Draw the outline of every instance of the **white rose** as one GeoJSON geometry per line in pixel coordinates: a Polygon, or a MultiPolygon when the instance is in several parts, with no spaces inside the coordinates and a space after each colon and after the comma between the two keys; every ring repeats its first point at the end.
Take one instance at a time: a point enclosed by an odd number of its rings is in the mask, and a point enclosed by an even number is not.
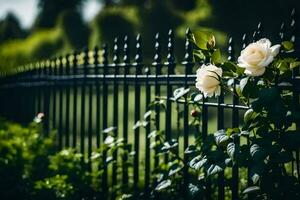
{"type": "Polygon", "coordinates": [[[196,75],[196,88],[200,90],[203,93],[204,97],[212,97],[213,95],[218,96],[220,95],[221,91],[220,80],[219,80],[222,75],[222,69],[210,64],[206,65],[204,64],[197,70],[196,75]]]}
{"type": "Polygon", "coordinates": [[[238,64],[240,67],[245,68],[245,72],[244,73],[250,76],[259,76],[263,75],[266,69],[264,68],[267,66],[273,61],[275,56],[279,53],[280,45],[277,45],[271,46],[271,41],[265,38],[253,43],[249,44],[245,49],[241,51],[241,54],[238,59],[238,64]]]}

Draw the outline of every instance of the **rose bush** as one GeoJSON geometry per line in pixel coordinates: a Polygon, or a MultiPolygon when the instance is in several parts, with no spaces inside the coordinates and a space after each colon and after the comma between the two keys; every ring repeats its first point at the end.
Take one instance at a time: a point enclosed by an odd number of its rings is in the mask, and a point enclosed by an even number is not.
{"type": "MultiPolygon", "coordinates": [[[[160,198],[176,198],[188,196],[192,199],[203,199],[210,191],[208,185],[212,187],[214,192],[210,196],[216,195],[217,187],[216,176],[224,171],[224,183],[229,185],[232,180],[227,170],[235,166],[244,174],[240,176],[239,183],[242,190],[238,195],[247,199],[300,199],[300,193],[300,170],[294,170],[295,161],[299,166],[299,158],[294,157],[300,146],[300,133],[295,124],[299,125],[300,113],[293,96],[293,91],[287,88],[281,89],[280,85],[286,85],[294,83],[291,77],[293,70],[299,70],[300,62],[295,58],[288,57],[288,53],[293,52],[293,44],[289,41],[284,41],[280,44],[272,46],[270,41],[264,38],[250,44],[241,51],[237,61],[229,61],[222,59],[221,51],[210,45],[213,35],[205,35],[198,40],[191,32],[188,38],[193,47],[194,62],[199,66],[196,72],[195,86],[199,92],[188,95],[188,89],[182,88],[175,90],[174,97],[175,101],[181,100],[187,104],[193,106],[191,114],[192,118],[190,125],[195,125],[198,131],[201,124],[201,98],[216,97],[224,92],[237,97],[242,104],[249,108],[244,115],[244,122],[237,127],[229,127],[211,134],[204,138],[200,137],[196,142],[185,149],[185,153],[189,158],[187,163],[177,153],[178,140],[167,141],[162,131],[156,130],[148,136],[156,138],[156,142],[151,146],[161,155],[167,155],[171,158],[167,164],[161,164],[155,172],[157,187],[153,187],[153,196],[160,198]],[[188,189],[184,189],[184,173],[189,173],[189,182],[188,189]],[[186,167],[190,168],[185,172],[183,171],[186,167]]],[[[161,106],[161,100],[157,100],[152,105],[161,106]]]]}

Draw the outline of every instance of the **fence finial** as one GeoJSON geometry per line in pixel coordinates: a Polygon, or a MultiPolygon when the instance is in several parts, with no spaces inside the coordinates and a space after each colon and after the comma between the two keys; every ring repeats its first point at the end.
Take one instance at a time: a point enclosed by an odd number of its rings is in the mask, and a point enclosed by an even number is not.
{"type": "Polygon", "coordinates": [[[88,73],[89,58],[89,50],[86,46],[86,48],[84,48],[83,53],[83,61],[84,75],[87,75],[88,73]]]}
{"type": "Polygon", "coordinates": [[[286,28],[285,24],[283,21],[282,24],[281,23],[279,34],[280,42],[283,42],[285,40],[286,28]]]}
{"type": "MultiPolygon", "coordinates": [[[[124,58],[123,56],[124,63],[129,64],[130,62],[130,56],[129,52],[130,54],[129,49],[130,51],[129,46],[129,37],[126,35],[124,38],[124,58]]],[[[126,65],[125,68],[127,68],[126,65]]]]}
{"type": "Polygon", "coordinates": [[[186,31],[186,35],[185,50],[186,50],[185,53],[185,61],[188,62],[192,62],[193,60],[193,55],[192,46],[189,40],[189,35],[192,34],[191,30],[188,28],[186,31]]]}
{"type": "Polygon", "coordinates": [[[98,61],[99,57],[99,50],[98,46],[96,46],[94,47],[93,56],[93,62],[95,66],[95,73],[98,74],[99,72],[99,68],[98,63],[99,65],[99,59],[98,61]]]}
{"type": "Polygon", "coordinates": [[[139,33],[136,38],[136,50],[135,61],[138,65],[139,64],[142,62],[142,52],[141,41],[142,43],[141,39],[141,35],[139,33]]]}
{"type": "Polygon", "coordinates": [[[262,24],[260,21],[257,26],[257,29],[254,31],[253,36],[253,42],[254,42],[262,38],[263,36],[263,29],[262,24]]]}
{"type": "Polygon", "coordinates": [[[246,47],[248,43],[248,38],[246,33],[244,33],[242,37],[242,49],[246,48],[246,47]]]}
{"type": "Polygon", "coordinates": [[[103,50],[103,51],[102,58],[103,56],[103,61],[102,61],[104,66],[108,65],[108,48],[107,44],[103,44],[103,48],[102,46],[103,50]]]}
{"type": "Polygon", "coordinates": [[[66,60],[66,74],[69,75],[70,73],[70,54],[66,54],[65,58],[66,60]]]}
{"type": "Polygon", "coordinates": [[[175,62],[174,49],[174,33],[172,29],[170,29],[168,33],[168,53],[167,58],[169,64],[170,62],[170,64],[175,62]]]}
{"type": "Polygon", "coordinates": [[[59,69],[59,75],[63,75],[63,57],[61,56],[59,56],[59,67],[58,65],[59,69]]]}
{"type": "Polygon", "coordinates": [[[113,62],[115,65],[119,63],[120,61],[120,55],[119,40],[117,36],[114,40],[114,51],[113,62]]]}
{"type": "Polygon", "coordinates": [[[294,43],[295,42],[295,38],[296,24],[296,13],[295,8],[294,8],[291,13],[290,17],[291,17],[290,27],[291,31],[291,34],[290,41],[294,43]]]}
{"type": "Polygon", "coordinates": [[[235,57],[234,46],[234,42],[232,37],[230,37],[228,43],[228,60],[230,61],[234,61],[235,60],[234,55],[235,57]]]}
{"type": "Polygon", "coordinates": [[[154,60],[154,64],[162,63],[161,62],[161,51],[160,38],[160,34],[158,33],[156,33],[155,38],[155,51],[154,60]]]}
{"type": "Polygon", "coordinates": [[[78,62],[77,55],[78,57],[78,53],[79,52],[75,51],[73,53],[73,64],[72,62],[73,66],[72,64],[73,68],[73,75],[76,75],[77,73],[78,62]]]}

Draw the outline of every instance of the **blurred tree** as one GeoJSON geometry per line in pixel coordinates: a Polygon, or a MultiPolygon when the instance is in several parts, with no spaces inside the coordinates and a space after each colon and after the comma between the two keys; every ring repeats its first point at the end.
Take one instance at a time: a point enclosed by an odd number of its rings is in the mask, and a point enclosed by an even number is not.
{"type": "Polygon", "coordinates": [[[1,43],[5,41],[15,39],[22,38],[26,36],[26,32],[21,28],[19,21],[16,16],[12,13],[8,13],[6,17],[3,21],[0,22],[0,43],[1,43]]]}
{"type": "Polygon", "coordinates": [[[81,11],[82,3],[86,0],[39,0],[39,4],[38,5],[39,9],[39,13],[36,19],[34,26],[34,28],[47,28],[54,27],[57,20],[60,14],[66,10],[72,10],[80,12],[81,11]]]}
{"type": "Polygon", "coordinates": [[[82,19],[82,17],[78,11],[70,10],[64,10],[60,15],[58,19],[58,27],[62,32],[63,40],[65,41],[67,49],[71,50],[74,49],[80,49],[86,46],[87,46],[88,42],[89,34],[89,29],[82,19]]]}
{"type": "Polygon", "coordinates": [[[126,34],[132,39],[137,32],[140,27],[140,22],[136,7],[129,6],[125,7],[113,6],[115,7],[108,7],[100,11],[93,21],[93,28],[91,40],[91,45],[96,45],[106,42],[111,48],[115,37],[123,38],[126,34]]]}

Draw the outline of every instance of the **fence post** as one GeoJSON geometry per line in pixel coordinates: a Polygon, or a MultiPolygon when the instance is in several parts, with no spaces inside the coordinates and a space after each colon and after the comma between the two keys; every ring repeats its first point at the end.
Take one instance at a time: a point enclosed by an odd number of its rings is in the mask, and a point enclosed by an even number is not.
{"type": "Polygon", "coordinates": [[[78,88],[77,83],[77,78],[78,68],[77,70],[78,64],[78,59],[77,61],[78,52],[75,51],[73,54],[73,126],[72,130],[73,132],[73,136],[72,147],[75,148],[77,147],[77,134],[78,132],[77,127],[78,129],[77,123],[78,125],[77,121],[78,117],[77,118],[78,111],[77,113],[78,108],[77,99],[78,88]]]}
{"type": "Polygon", "coordinates": [[[58,146],[60,151],[63,147],[63,85],[60,80],[63,75],[63,58],[61,56],[59,57],[58,74],[57,78],[59,81],[59,108],[58,125],[58,136],[59,142],[58,146]]]}
{"type": "MultiPolygon", "coordinates": [[[[118,129],[119,131],[118,123],[119,103],[119,99],[118,97],[119,93],[119,89],[117,81],[117,75],[119,74],[120,54],[120,43],[118,38],[115,38],[114,43],[114,54],[113,59],[114,73],[113,92],[113,126],[115,127],[114,132],[114,137],[118,137],[118,129]]],[[[112,168],[112,184],[114,187],[117,183],[117,164],[118,163],[114,162],[112,168]]],[[[116,159],[117,159],[118,152],[116,150],[113,154],[114,161],[116,159]]]]}
{"type": "Polygon", "coordinates": [[[65,115],[66,115],[65,122],[65,145],[66,147],[70,147],[70,86],[69,82],[70,72],[70,56],[68,53],[65,58],[66,59],[65,70],[65,76],[68,80],[66,82],[66,92],[65,115]]]}
{"type": "MultiPolygon", "coordinates": [[[[128,36],[125,36],[124,41],[124,58],[123,56],[124,64],[124,80],[123,99],[123,132],[124,144],[127,145],[128,141],[128,91],[128,86],[126,76],[129,74],[130,70],[130,54],[129,49],[130,51],[129,44],[129,40],[128,36]]],[[[127,184],[128,184],[128,169],[126,161],[127,163],[128,158],[127,154],[124,154],[123,160],[122,177],[122,182],[124,186],[127,184]]]]}
{"type": "MultiPolygon", "coordinates": [[[[103,45],[103,83],[102,81],[103,87],[103,110],[102,115],[103,113],[102,120],[102,128],[104,131],[107,127],[108,120],[107,122],[108,115],[108,86],[106,82],[106,76],[108,72],[108,49],[107,45],[103,45]]],[[[106,196],[108,191],[107,178],[107,166],[106,162],[107,152],[105,149],[103,152],[103,161],[104,165],[103,167],[102,186],[103,192],[106,196]]],[[[106,132],[102,132],[103,134],[103,142],[104,142],[107,136],[107,134],[106,132]]]]}
{"type": "MultiPolygon", "coordinates": [[[[237,164],[235,163],[234,162],[232,169],[232,199],[235,200],[239,199],[239,168],[237,164]]],[[[237,107],[236,109],[236,105],[238,105],[239,101],[238,96],[237,98],[235,87],[236,89],[236,79],[234,79],[233,87],[234,89],[234,93],[232,96],[232,106],[233,104],[232,113],[232,127],[234,128],[238,128],[239,126],[239,112],[237,107]]],[[[234,61],[235,59],[234,42],[232,37],[229,38],[228,53],[229,55],[228,60],[230,61],[234,61]]],[[[259,37],[261,34],[261,29],[260,31],[261,23],[259,23],[258,28],[259,32],[258,30],[254,35],[254,40],[258,40],[255,37],[259,37]]],[[[239,138],[238,137],[233,139],[236,146],[239,146],[239,138]]]]}
{"type": "MultiPolygon", "coordinates": [[[[160,36],[158,32],[155,36],[155,50],[154,61],[151,65],[155,66],[155,100],[157,101],[161,100],[159,99],[160,95],[160,86],[158,82],[158,76],[161,75],[161,70],[162,66],[161,59],[161,51],[160,36]]],[[[155,110],[155,126],[157,131],[161,130],[160,129],[160,105],[156,105],[155,110]]],[[[154,165],[155,169],[159,164],[159,158],[157,155],[157,148],[155,148],[154,165]]],[[[160,139],[156,136],[155,139],[156,142],[160,139]]]]}
{"type": "MultiPolygon", "coordinates": [[[[96,80],[96,147],[99,148],[100,148],[100,114],[101,114],[100,111],[101,104],[100,97],[100,89],[99,78],[97,77],[96,80]]],[[[99,50],[97,46],[94,49],[94,55],[93,53],[94,58],[95,74],[97,76],[99,75],[100,74],[99,67],[99,60],[98,62],[99,56],[99,50]]]]}
{"type": "MultiPolygon", "coordinates": [[[[185,69],[184,88],[187,89],[189,88],[188,83],[188,74],[192,74],[192,70],[194,65],[193,60],[193,51],[192,46],[189,40],[189,35],[193,34],[192,33],[190,29],[186,29],[185,54],[184,60],[185,69]]],[[[189,137],[189,107],[187,103],[188,99],[187,100],[187,95],[185,95],[184,98],[185,103],[184,104],[183,118],[184,122],[183,121],[184,129],[184,151],[188,148],[189,142],[188,143],[189,137]]],[[[188,172],[189,167],[188,166],[188,155],[184,153],[184,163],[185,163],[183,171],[184,175],[183,186],[184,184],[184,196],[188,196],[189,175],[188,172]]]]}
{"type": "MultiPolygon", "coordinates": [[[[135,65],[135,70],[136,80],[134,84],[135,84],[135,94],[134,98],[135,106],[134,121],[135,123],[139,121],[140,119],[140,86],[138,83],[137,78],[141,73],[142,63],[141,65],[142,59],[141,39],[141,35],[137,35],[136,40],[136,53],[134,67],[135,65]]],[[[135,155],[134,158],[134,182],[133,186],[134,190],[135,195],[138,191],[139,173],[139,147],[140,135],[139,127],[138,127],[134,129],[134,141],[135,139],[134,146],[135,155]]]]}
{"type": "MultiPolygon", "coordinates": [[[[171,113],[172,107],[172,102],[170,98],[172,97],[172,86],[170,83],[170,75],[173,74],[174,74],[175,65],[174,46],[174,34],[173,30],[170,29],[168,33],[168,49],[167,62],[164,64],[167,65],[167,81],[166,86],[167,92],[166,109],[166,113],[165,118],[166,116],[165,122],[166,134],[165,132],[166,140],[166,141],[170,141],[172,136],[172,125],[171,127],[172,121],[172,117],[171,113]]],[[[168,157],[166,154],[165,159],[166,164],[168,161],[168,157]]]]}

